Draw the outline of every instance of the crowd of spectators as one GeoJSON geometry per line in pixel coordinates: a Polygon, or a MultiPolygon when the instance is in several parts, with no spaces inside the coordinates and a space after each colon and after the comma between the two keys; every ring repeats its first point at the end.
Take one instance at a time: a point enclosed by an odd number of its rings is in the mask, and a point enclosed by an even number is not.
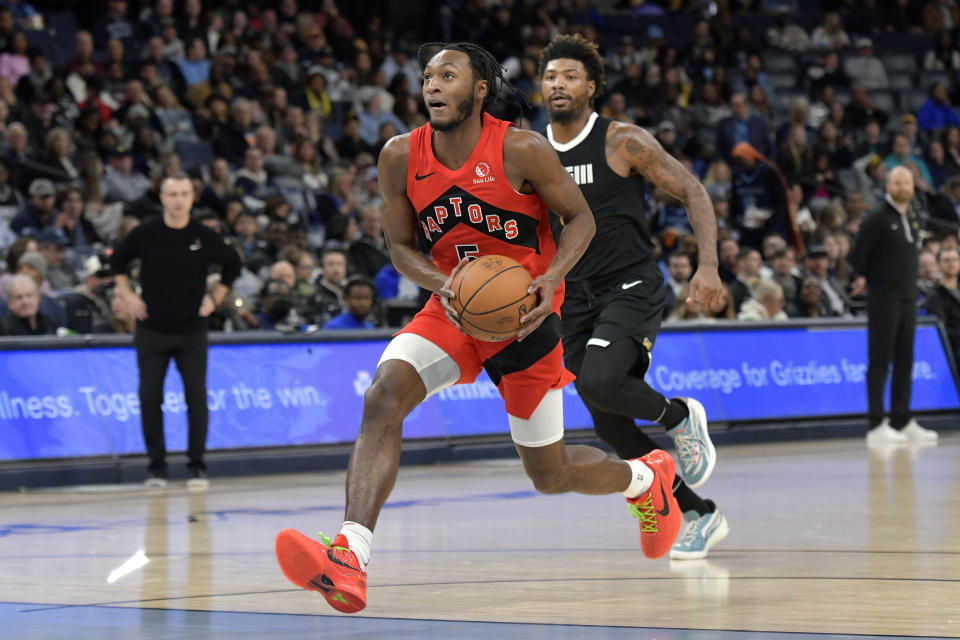
{"type": "Polygon", "coordinates": [[[925,294],[933,293],[944,274],[938,252],[956,245],[960,219],[960,119],[953,105],[960,97],[960,7],[955,0],[844,1],[754,0],[593,3],[588,0],[448,0],[421,27],[397,28],[388,2],[359,2],[343,14],[335,1],[284,0],[269,6],[238,0],[112,0],[87,7],[40,11],[25,0],[0,0],[0,238],[6,269],[0,280],[0,333],[21,335],[61,332],[131,332],[135,320],[113,298],[105,260],[112,246],[144,218],[159,213],[158,185],[166,173],[184,170],[195,180],[195,217],[229,239],[245,264],[231,296],[210,320],[214,329],[304,330],[395,326],[419,308],[424,293],[393,269],[383,240],[376,160],[386,140],[426,122],[415,50],[425,40],[470,40],[485,46],[499,58],[517,91],[494,114],[541,131],[547,122],[537,74],[538,51],[558,33],[577,32],[598,43],[605,58],[608,90],[596,105],[602,115],[649,128],[664,147],[704,181],[718,214],[720,270],[729,294],[721,307],[705,308],[686,302],[688,281],[697,264],[696,243],[682,205],[661,190],[648,189],[647,210],[668,285],[667,321],[716,318],[751,320],[850,316],[863,306],[846,258],[861,218],[882,200],[885,173],[900,164],[913,171],[926,232],[921,268],[925,294]]]}

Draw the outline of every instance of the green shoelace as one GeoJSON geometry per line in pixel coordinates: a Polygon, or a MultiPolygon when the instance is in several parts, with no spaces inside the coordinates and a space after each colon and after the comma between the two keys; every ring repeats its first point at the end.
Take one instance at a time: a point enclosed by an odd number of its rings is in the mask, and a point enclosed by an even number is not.
{"type": "Polygon", "coordinates": [[[641,503],[630,503],[628,509],[632,516],[640,521],[641,532],[654,534],[658,532],[655,509],[652,498],[652,495],[648,495],[646,499],[641,503]]]}
{"type": "Polygon", "coordinates": [[[321,532],[317,532],[319,537],[325,546],[332,549],[349,550],[347,548],[339,546],[332,546],[332,542],[331,538],[325,535],[321,532]]]}

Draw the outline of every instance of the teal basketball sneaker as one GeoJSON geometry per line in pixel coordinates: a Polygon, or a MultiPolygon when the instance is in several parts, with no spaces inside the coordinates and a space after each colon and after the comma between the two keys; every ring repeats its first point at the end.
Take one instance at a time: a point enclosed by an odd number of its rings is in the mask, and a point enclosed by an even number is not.
{"type": "Polygon", "coordinates": [[[715,509],[712,513],[701,515],[694,511],[685,512],[684,517],[688,524],[682,536],[675,542],[670,551],[670,558],[677,560],[696,560],[706,558],[710,549],[726,537],[729,532],[729,526],[724,516],[710,500],[706,501],[715,509]]]}
{"type": "Polygon", "coordinates": [[[666,432],[673,440],[677,450],[678,464],[678,472],[689,487],[696,488],[704,484],[712,474],[716,461],[716,454],[714,446],[710,439],[704,407],[694,398],[674,398],[670,401],[681,401],[688,407],[689,415],[675,427],[666,432]]]}

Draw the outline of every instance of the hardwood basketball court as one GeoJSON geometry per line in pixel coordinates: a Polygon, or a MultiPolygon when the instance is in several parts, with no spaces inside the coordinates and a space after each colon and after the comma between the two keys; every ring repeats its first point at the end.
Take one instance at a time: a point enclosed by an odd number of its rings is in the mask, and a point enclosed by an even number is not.
{"type": "Polygon", "coordinates": [[[148,491],[132,485],[88,487],[0,494],[0,636],[7,638],[459,638],[629,638],[658,639],[856,637],[960,637],[960,434],[944,436],[939,447],[868,452],[861,439],[721,447],[716,472],[701,493],[715,500],[729,520],[732,534],[703,561],[647,560],[640,554],[637,528],[620,496],[536,495],[516,459],[405,468],[377,528],[369,574],[368,609],[353,617],[336,614],[317,594],[297,590],[283,578],[273,556],[273,536],[284,527],[335,534],[342,519],[344,473],[213,479],[210,492],[190,495],[179,482],[165,490],[148,491]]]}

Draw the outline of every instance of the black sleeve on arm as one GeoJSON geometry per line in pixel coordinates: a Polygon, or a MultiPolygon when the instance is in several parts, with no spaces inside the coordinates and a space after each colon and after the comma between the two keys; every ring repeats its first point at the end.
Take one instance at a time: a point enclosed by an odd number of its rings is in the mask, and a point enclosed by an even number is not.
{"type": "Polygon", "coordinates": [[[936,290],[925,298],[924,305],[929,315],[938,317],[944,321],[945,325],[947,319],[944,312],[944,308],[937,291],[936,290]]]}
{"type": "Polygon", "coordinates": [[[229,289],[240,274],[242,265],[238,252],[222,238],[211,231],[212,262],[221,266],[221,283],[229,289]]]}
{"type": "Polygon", "coordinates": [[[110,262],[113,274],[122,275],[128,273],[128,266],[130,262],[139,257],[140,253],[138,228],[134,228],[124,239],[120,241],[113,251],[110,262]]]}
{"type": "Polygon", "coordinates": [[[767,183],[774,203],[774,214],[776,220],[788,220],[789,215],[788,200],[787,202],[788,195],[785,191],[785,188],[776,170],[769,166],[767,183]]]}
{"type": "Polygon", "coordinates": [[[869,262],[870,257],[877,239],[879,228],[878,224],[881,220],[881,213],[875,212],[865,217],[855,238],[850,252],[848,257],[848,261],[858,275],[865,275],[869,262]]]}

